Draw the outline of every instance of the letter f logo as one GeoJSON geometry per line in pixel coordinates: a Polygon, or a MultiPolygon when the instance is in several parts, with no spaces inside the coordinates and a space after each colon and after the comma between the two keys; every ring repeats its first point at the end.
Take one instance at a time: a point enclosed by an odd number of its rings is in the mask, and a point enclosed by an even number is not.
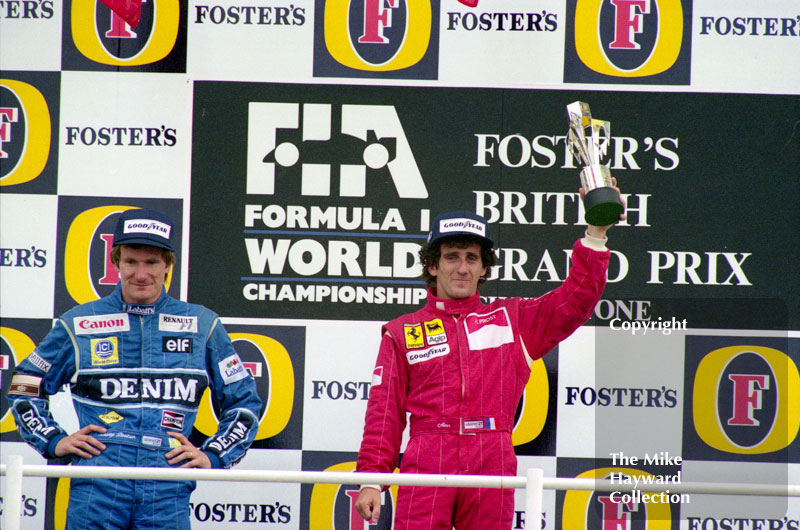
{"type": "Polygon", "coordinates": [[[359,43],[370,43],[383,44],[389,42],[387,38],[383,36],[383,29],[387,27],[391,27],[391,13],[390,9],[398,8],[398,0],[364,0],[364,12],[363,33],[358,40],[359,43]],[[384,1],[388,5],[388,9],[383,7],[384,1]]]}
{"type": "Polygon", "coordinates": [[[602,510],[603,530],[630,530],[631,526],[630,512],[638,511],[638,504],[632,501],[622,502],[621,499],[614,499],[609,496],[602,496],[596,498],[602,505],[602,510]]]}
{"type": "Polygon", "coordinates": [[[733,415],[727,422],[728,425],[746,426],[759,426],[759,421],[753,417],[753,411],[762,409],[762,390],[769,390],[769,378],[765,375],[737,374],[731,374],[727,377],[733,382],[733,415]]]}
{"type": "Polygon", "coordinates": [[[650,13],[650,4],[649,0],[610,0],[615,9],[615,40],[608,46],[612,49],[629,49],[636,50],[640,49],[640,45],[635,41],[635,34],[642,33],[643,29],[643,14],[650,13]]]}

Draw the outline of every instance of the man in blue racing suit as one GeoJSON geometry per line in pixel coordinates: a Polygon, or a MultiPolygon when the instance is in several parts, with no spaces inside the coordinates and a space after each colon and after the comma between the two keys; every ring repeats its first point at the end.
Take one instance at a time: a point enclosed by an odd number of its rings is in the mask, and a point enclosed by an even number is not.
{"type": "MultiPolygon", "coordinates": [[[[176,300],[167,294],[164,284],[175,259],[172,243],[173,224],[170,218],[153,210],[133,209],[122,212],[115,229],[111,260],[120,272],[120,281],[112,295],[76,307],[62,315],[45,338],[15,370],[7,395],[22,438],[46,458],[71,457],[72,465],[205,468],[229,468],[242,458],[258,430],[261,402],[252,377],[242,363],[217,315],[205,307],[176,300]],[[197,449],[188,439],[206,388],[218,410],[219,429],[197,449]],[[69,383],[81,429],[70,435],[51,416],[48,397],[69,383]]],[[[192,481],[77,479],[71,481],[66,529],[89,528],[118,529],[189,529],[189,497],[196,484],[192,481]]]]}

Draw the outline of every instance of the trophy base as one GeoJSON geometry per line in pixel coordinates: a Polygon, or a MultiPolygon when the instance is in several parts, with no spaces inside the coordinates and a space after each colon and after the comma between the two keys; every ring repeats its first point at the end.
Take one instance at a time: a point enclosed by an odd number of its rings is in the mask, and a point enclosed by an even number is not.
{"type": "Polygon", "coordinates": [[[602,226],[611,225],[619,221],[619,217],[624,211],[623,205],[621,204],[618,192],[614,189],[610,187],[602,187],[589,191],[584,197],[585,219],[589,225],[602,226]]]}

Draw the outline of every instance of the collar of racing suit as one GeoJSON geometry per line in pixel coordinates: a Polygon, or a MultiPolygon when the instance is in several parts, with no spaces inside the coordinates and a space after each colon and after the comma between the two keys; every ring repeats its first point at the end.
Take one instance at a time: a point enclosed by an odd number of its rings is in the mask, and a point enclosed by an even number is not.
{"type": "Polygon", "coordinates": [[[115,307],[119,308],[121,311],[146,316],[149,314],[156,314],[160,312],[168,302],[168,296],[166,292],[166,288],[162,285],[162,292],[158,299],[155,303],[150,305],[130,304],[126,303],[122,298],[121,285],[120,281],[116,286],[114,291],[111,295],[111,299],[115,307]],[[153,313],[143,313],[135,309],[138,308],[142,308],[153,307],[153,313]]]}
{"type": "Polygon", "coordinates": [[[474,311],[482,305],[479,292],[469,297],[461,299],[441,299],[436,296],[434,288],[429,288],[427,296],[427,308],[434,311],[442,312],[449,315],[467,314],[474,311]]]}

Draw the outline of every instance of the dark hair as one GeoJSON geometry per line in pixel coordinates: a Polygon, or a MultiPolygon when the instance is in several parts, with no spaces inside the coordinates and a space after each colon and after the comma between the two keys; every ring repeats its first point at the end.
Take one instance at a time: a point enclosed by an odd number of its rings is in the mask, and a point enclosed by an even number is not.
{"type": "MultiPolygon", "coordinates": [[[[152,245],[134,244],[123,244],[121,245],[115,245],[112,249],[110,256],[111,262],[118,267],[121,257],[121,247],[124,246],[131,248],[135,250],[141,248],[150,246],[152,245]]],[[[174,264],[176,260],[174,252],[168,250],[160,247],[152,246],[152,248],[155,248],[161,251],[163,261],[169,268],[174,264]]]]}
{"type": "Polygon", "coordinates": [[[479,280],[478,285],[485,283],[491,271],[491,267],[497,264],[497,259],[492,248],[487,245],[483,239],[467,235],[457,235],[443,238],[432,244],[428,243],[422,246],[419,252],[419,256],[420,262],[423,268],[422,276],[428,287],[434,287],[436,284],[436,277],[431,275],[427,268],[430,266],[437,267],[441,256],[441,245],[445,244],[461,248],[465,248],[474,243],[480,244],[481,250],[481,261],[483,266],[487,269],[485,274],[479,280]]]}

